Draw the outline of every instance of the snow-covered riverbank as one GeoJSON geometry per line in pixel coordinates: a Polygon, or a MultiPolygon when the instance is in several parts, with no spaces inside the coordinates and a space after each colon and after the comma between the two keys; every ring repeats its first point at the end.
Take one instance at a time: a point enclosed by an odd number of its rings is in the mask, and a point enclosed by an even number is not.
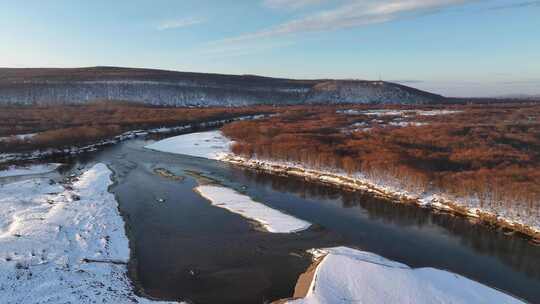
{"type": "Polygon", "coordinates": [[[478,303],[521,304],[525,303],[506,294],[456,274],[432,268],[425,268],[413,269],[403,264],[389,260],[375,254],[344,247],[338,247],[312,251],[315,261],[314,266],[299,280],[295,293],[296,299],[279,302],[294,304],[313,304],[356,303],[371,304],[400,303],[429,304],[434,303],[447,304],[478,303]]]}
{"type": "Polygon", "coordinates": [[[540,241],[540,218],[533,215],[528,215],[521,212],[503,207],[497,210],[480,207],[479,200],[462,198],[452,199],[441,193],[417,193],[406,191],[381,181],[375,181],[364,177],[360,174],[352,175],[337,171],[326,171],[306,168],[302,164],[270,160],[249,159],[228,153],[219,160],[236,165],[282,175],[301,177],[305,179],[333,185],[349,189],[365,191],[396,202],[402,202],[416,205],[423,208],[429,208],[448,212],[467,217],[475,218],[499,226],[514,230],[540,241]]]}
{"type": "Polygon", "coordinates": [[[222,186],[214,185],[202,185],[194,188],[199,194],[211,202],[214,206],[223,208],[259,223],[266,231],[274,233],[289,233],[298,232],[309,228],[312,224],[271,208],[263,204],[253,201],[250,197],[241,194],[231,189],[222,186]]]}
{"type": "Polygon", "coordinates": [[[232,143],[230,140],[223,136],[219,132],[212,131],[206,132],[191,133],[162,140],[147,146],[145,148],[157,151],[177,154],[181,154],[205,158],[212,159],[219,159],[225,157],[228,152],[232,143]]]}
{"type": "Polygon", "coordinates": [[[33,151],[25,153],[0,153],[0,164],[18,161],[25,161],[42,159],[55,156],[75,155],[88,152],[93,152],[102,147],[116,144],[123,141],[139,137],[144,137],[150,134],[165,134],[182,132],[186,132],[200,128],[209,128],[218,127],[231,122],[235,121],[259,119],[269,115],[260,114],[258,115],[246,115],[232,118],[196,123],[187,124],[174,127],[163,127],[144,130],[134,130],[128,131],[109,139],[104,140],[91,144],[83,146],[75,146],[58,149],[54,148],[33,151]]]}
{"type": "Polygon", "coordinates": [[[21,166],[11,166],[6,170],[0,170],[0,178],[9,177],[42,174],[52,172],[62,165],[60,164],[35,164],[37,165],[21,166]]]}
{"type": "Polygon", "coordinates": [[[153,301],[136,296],[127,275],[127,264],[130,251],[123,220],[119,213],[117,202],[108,189],[111,184],[111,172],[104,164],[98,164],[85,172],[68,187],[53,183],[46,179],[32,178],[0,186],[0,303],[6,304],[45,303],[153,303],[153,301]]]}
{"type": "Polygon", "coordinates": [[[249,159],[232,154],[229,148],[233,143],[219,131],[197,132],[196,136],[188,135],[181,135],[161,141],[146,147],[152,149],[172,153],[203,157],[223,161],[236,165],[277,174],[301,177],[310,180],[338,186],[354,190],[366,191],[393,201],[414,204],[420,207],[440,210],[468,217],[475,218],[528,235],[540,241],[540,217],[533,215],[528,215],[523,212],[502,206],[497,209],[491,209],[487,207],[481,207],[477,199],[471,198],[451,198],[443,193],[418,193],[407,191],[384,181],[377,181],[366,177],[359,173],[352,175],[339,171],[310,169],[298,163],[261,159],[249,159]],[[197,138],[202,139],[197,142],[197,138]]]}

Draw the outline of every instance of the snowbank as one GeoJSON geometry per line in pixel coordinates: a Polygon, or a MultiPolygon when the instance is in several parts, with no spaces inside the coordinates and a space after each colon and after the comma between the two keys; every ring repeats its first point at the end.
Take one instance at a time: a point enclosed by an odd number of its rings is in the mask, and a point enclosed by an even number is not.
{"type": "Polygon", "coordinates": [[[389,260],[375,254],[344,247],[339,247],[315,251],[315,257],[322,258],[315,271],[315,275],[304,298],[286,302],[297,304],[352,303],[374,304],[395,303],[413,303],[417,304],[446,303],[458,304],[463,303],[525,303],[506,294],[456,274],[441,270],[430,268],[413,269],[403,264],[389,260]]]}
{"type": "Polygon", "coordinates": [[[23,167],[11,166],[6,170],[0,171],[0,178],[7,177],[22,176],[27,175],[42,174],[51,172],[56,170],[62,164],[40,164],[38,165],[32,165],[27,167],[23,167]]]}
{"type": "Polygon", "coordinates": [[[127,275],[127,264],[129,257],[129,249],[123,221],[118,211],[118,207],[114,197],[107,189],[111,184],[109,168],[102,164],[98,164],[83,174],[72,186],[73,190],[68,190],[59,184],[50,184],[38,178],[29,179],[0,186],[0,303],[6,304],[43,303],[152,303],[152,301],[136,296],[127,275]]]}
{"type": "Polygon", "coordinates": [[[285,175],[297,176],[306,179],[355,190],[363,191],[398,202],[404,202],[414,204],[420,207],[441,210],[468,217],[479,218],[495,225],[518,231],[540,241],[540,218],[535,214],[528,214],[517,208],[506,208],[503,204],[498,207],[488,206],[482,207],[479,200],[473,197],[456,197],[441,193],[427,193],[420,189],[405,190],[400,186],[399,181],[390,181],[366,176],[361,173],[351,175],[337,169],[315,169],[309,168],[298,162],[291,162],[252,158],[248,159],[244,157],[229,154],[219,159],[225,162],[249,168],[285,175]]]}
{"type": "Polygon", "coordinates": [[[218,159],[222,157],[224,153],[229,152],[232,142],[227,138],[222,135],[221,131],[218,130],[214,131],[192,133],[168,138],[147,146],[145,148],[157,151],[205,158],[212,159],[218,159]]]}
{"type": "Polygon", "coordinates": [[[268,231],[274,233],[289,233],[301,231],[309,228],[311,224],[307,222],[273,209],[261,203],[255,202],[249,197],[241,194],[231,189],[220,186],[210,185],[202,185],[194,188],[199,194],[211,202],[214,206],[226,209],[243,217],[257,221],[268,231]]]}

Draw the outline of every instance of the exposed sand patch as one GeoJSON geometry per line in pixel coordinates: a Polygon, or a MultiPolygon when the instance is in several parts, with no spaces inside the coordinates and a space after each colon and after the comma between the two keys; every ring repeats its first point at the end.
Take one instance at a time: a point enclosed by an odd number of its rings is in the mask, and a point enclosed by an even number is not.
{"type": "Polygon", "coordinates": [[[184,177],[183,176],[179,176],[166,169],[162,168],[157,168],[153,170],[156,174],[168,179],[178,181],[183,181],[184,179],[184,177]]]}

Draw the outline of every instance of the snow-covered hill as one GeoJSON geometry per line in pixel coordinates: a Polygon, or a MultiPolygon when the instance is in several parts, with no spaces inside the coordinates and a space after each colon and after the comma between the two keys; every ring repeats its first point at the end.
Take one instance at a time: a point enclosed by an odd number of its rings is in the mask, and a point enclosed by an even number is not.
{"type": "Polygon", "coordinates": [[[318,104],[355,103],[373,103],[424,104],[444,101],[444,97],[394,83],[378,81],[343,80],[294,80],[245,75],[239,76],[180,72],[157,70],[103,67],[93,68],[63,69],[0,69],[0,104],[37,104],[80,103],[97,100],[119,100],[139,102],[156,105],[181,106],[240,106],[260,104],[282,105],[312,103],[318,104]]]}

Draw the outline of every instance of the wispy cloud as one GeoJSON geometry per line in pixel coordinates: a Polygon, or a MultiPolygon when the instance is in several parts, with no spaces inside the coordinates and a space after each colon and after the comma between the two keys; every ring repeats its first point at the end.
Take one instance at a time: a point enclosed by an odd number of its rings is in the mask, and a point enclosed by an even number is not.
{"type": "Polygon", "coordinates": [[[268,51],[279,48],[280,49],[288,47],[294,44],[293,42],[288,40],[282,41],[246,41],[238,43],[230,44],[224,43],[226,44],[211,42],[205,45],[203,49],[198,52],[198,54],[206,56],[219,58],[230,57],[235,57],[249,55],[255,53],[259,53],[268,51]]]}
{"type": "Polygon", "coordinates": [[[298,9],[300,8],[318,4],[328,1],[329,0],[263,0],[263,4],[267,7],[275,9],[298,9]]]}
{"type": "Polygon", "coordinates": [[[381,0],[377,1],[371,0],[348,0],[343,4],[333,9],[326,10],[280,24],[276,26],[259,31],[223,40],[226,42],[233,42],[302,33],[331,31],[341,29],[358,27],[371,24],[388,22],[406,15],[416,14],[420,14],[445,8],[451,6],[475,1],[473,0],[381,0]]]}
{"type": "Polygon", "coordinates": [[[540,7],[540,1],[520,1],[522,2],[512,3],[510,4],[500,5],[487,8],[490,10],[501,10],[517,8],[521,8],[537,6],[540,7]]]}
{"type": "Polygon", "coordinates": [[[188,17],[190,18],[185,18],[173,20],[166,20],[160,23],[156,26],[156,29],[161,31],[175,29],[188,27],[200,24],[205,22],[206,20],[203,18],[188,17]]]}
{"type": "Polygon", "coordinates": [[[540,79],[526,79],[524,80],[518,80],[506,81],[502,81],[498,82],[498,84],[507,85],[527,85],[531,84],[540,85],[540,79]]]}
{"type": "MultiPolygon", "coordinates": [[[[343,0],[339,1],[321,0],[263,0],[266,7],[294,9],[326,2],[339,4],[332,8],[328,8],[260,30],[247,33],[232,37],[226,38],[208,43],[209,48],[215,48],[215,54],[244,54],[244,50],[250,53],[282,46],[278,41],[285,38],[289,41],[284,45],[293,44],[301,34],[328,32],[344,29],[360,27],[375,24],[388,22],[398,19],[411,18],[448,11],[455,11],[459,7],[467,8],[467,4],[479,3],[483,0],[343,0]]],[[[491,6],[487,5],[482,9],[502,9],[535,6],[540,6],[540,0],[523,1],[499,6],[491,6]]],[[[410,80],[400,81],[404,83],[410,80]]],[[[214,53],[212,50],[207,53],[214,53]]],[[[302,39],[306,39],[305,34],[302,39]]]]}

